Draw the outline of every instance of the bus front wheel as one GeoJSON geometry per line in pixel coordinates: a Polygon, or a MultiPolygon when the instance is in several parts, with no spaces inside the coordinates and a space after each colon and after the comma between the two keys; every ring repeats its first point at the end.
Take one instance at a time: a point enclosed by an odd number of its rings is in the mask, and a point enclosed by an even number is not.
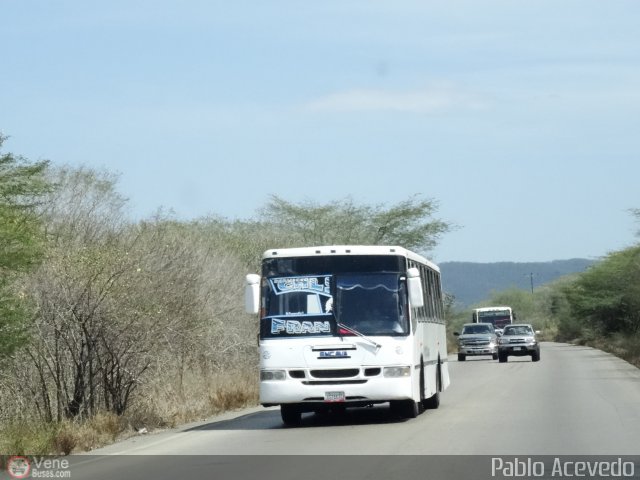
{"type": "Polygon", "coordinates": [[[390,406],[392,413],[402,418],[416,418],[419,413],[419,408],[417,402],[411,399],[406,400],[398,400],[390,402],[390,406]]]}
{"type": "Polygon", "coordinates": [[[281,416],[283,423],[287,426],[296,426],[300,424],[301,420],[301,412],[297,405],[293,404],[282,404],[280,408],[281,410],[281,416]]]}

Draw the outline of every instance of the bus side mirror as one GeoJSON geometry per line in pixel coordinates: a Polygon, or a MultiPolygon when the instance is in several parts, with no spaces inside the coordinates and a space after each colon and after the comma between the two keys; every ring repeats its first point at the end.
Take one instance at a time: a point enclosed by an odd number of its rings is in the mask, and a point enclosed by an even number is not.
{"type": "Polygon", "coordinates": [[[422,285],[419,271],[416,267],[412,267],[407,270],[407,277],[408,293],[410,304],[412,308],[418,308],[424,306],[424,301],[422,285]]]}
{"type": "Polygon", "coordinates": [[[252,314],[257,314],[259,310],[260,292],[260,276],[256,274],[247,274],[245,281],[245,309],[247,313],[252,314]]]}

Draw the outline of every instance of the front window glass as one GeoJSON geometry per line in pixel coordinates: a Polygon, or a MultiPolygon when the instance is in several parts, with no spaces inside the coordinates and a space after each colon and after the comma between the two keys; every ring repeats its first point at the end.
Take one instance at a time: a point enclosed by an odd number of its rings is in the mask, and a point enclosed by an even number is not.
{"type": "Polygon", "coordinates": [[[408,323],[406,311],[406,296],[405,281],[401,282],[398,274],[394,273],[386,274],[348,274],[337,276],[336,285],[335,313],[337,321],[365,335],[408,335],[408,323]]]}
{"type": "Polygon", "coordinates": [[[516,327],[509,327],[505,328],[504,335],[533,335],[533,331],[531,328],[527,327],[518,326],[516,327]]]}
{"type": "Polygon", "coordinates": [[[406,259],[401,256],[373,255],[347,255],[270,258],[263,261],[260,332],[261,338],[294,338],[316,336],[347,336],[351,334],[346,328],[337,328],[339,323],[364,335],[408,335],[410,331],[408,319],[406,285],[406,259]]]}
{"type": "Polygon", "coordinates": [[[335,323],[331,311],[333,302],[331,293],[333,276],[329,275],[273,277],[267,279],[265,301],[261,325],[261,337],[266,338],[295,336],[306,336],[331,335],[335,328],[335,323]]]}
{"type": "Polygon", "coordinates": [[[473,325],[469,325],[464,327],[462,333],[463,334],[488,334],[493,333],[490,326],[486,325],[480,325],[477,324],[473,325]]]}
{"type": "Polygon", "coordinates": [[[504,327],[504,325],[511,323],[511,316],[509,310],[504,310],[502,311],[496,311],[478,312],[478,321],[485,323],[492,323],[495,327],[500,328],[504,327]]]}

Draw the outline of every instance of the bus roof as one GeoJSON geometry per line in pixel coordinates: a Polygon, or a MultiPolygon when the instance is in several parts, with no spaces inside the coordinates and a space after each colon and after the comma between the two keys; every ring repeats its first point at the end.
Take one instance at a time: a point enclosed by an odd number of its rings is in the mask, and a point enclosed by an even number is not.
{"type": "Polygon", "coordinates": [[[395,256],[399,255],[424,264],[439,272],[440,270],[438,266],[424,257],[403,247],[395,246],[361,245],[331,245],[327,246],[316,246],[292,248],[272,249],[265,251],[262,258],[264,259],[278,257],[277,258],[315,256],[362,255],[391,255],[395,256]]]}
{"type": "Polygon", "coordinates": [[[507,306],[492,306],[488,307],[482,307],[476,308],[473,310],[477,312],[486,311],[507,310],[511,310],[511,307],[507,306]]]}

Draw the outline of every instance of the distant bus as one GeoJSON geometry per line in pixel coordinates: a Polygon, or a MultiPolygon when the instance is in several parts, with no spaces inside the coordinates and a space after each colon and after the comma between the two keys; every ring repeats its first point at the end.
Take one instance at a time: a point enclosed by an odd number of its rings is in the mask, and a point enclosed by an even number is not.
{"type": "Polygon", "coordinates": [[[262,406],[280,406],[282,420],[287,425],[298,425],[304,412],[340,411],[347,407],[358,407],[389,402],[391,410],[401,417],[412,418],[425,408],[438,408],[440,393],[450,384],[444,314],[439,268],[423,257],[401,247],[387,246],[321,246],[268,250],[263,255],[261,275],[249,274],[246,279],[245,301],[247,313],[258,314],[260,373],[259,395],[262,406]]]}
{"type": "Polygon", "coordinates": [[[472,315],[472,322],[477,323],[492,323],[496,329],[502,329],[507,325],[513,323],[516,319],[516,315],[510,306],[490,306],[488,307],[474,308],[472,315]]]}

